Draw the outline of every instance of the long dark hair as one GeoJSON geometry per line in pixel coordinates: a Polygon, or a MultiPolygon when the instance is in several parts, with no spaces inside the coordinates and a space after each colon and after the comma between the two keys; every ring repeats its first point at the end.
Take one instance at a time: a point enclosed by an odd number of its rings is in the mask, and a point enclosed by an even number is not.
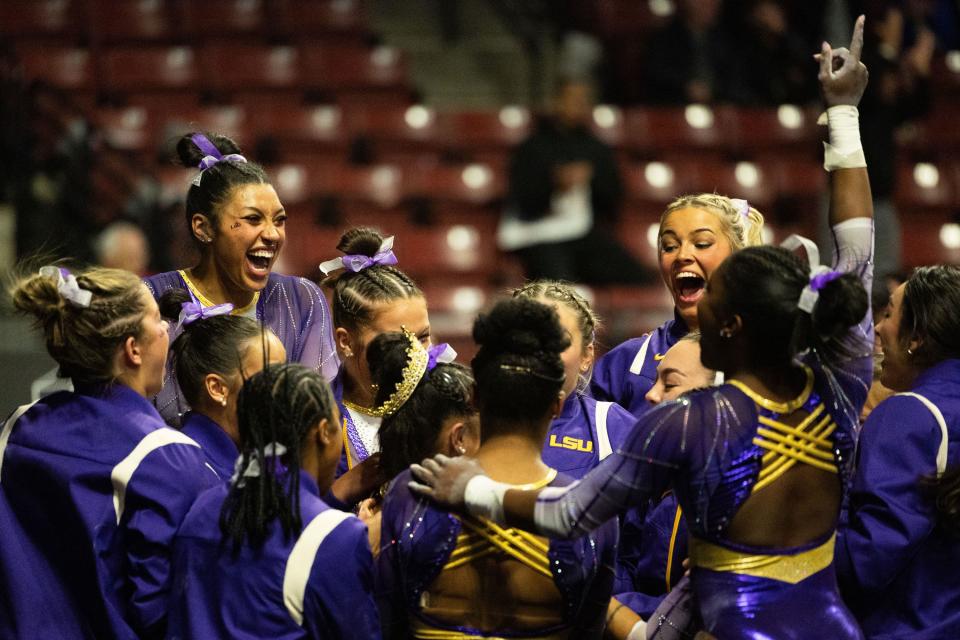
{"type": "Polygon", "coordinates": [[[918,339],[920,344],[913,354],[912,362],[927,367],[945,359],[960,358],[960,316],[957,312],[960,307],[960,267],[953,265],[937,265],[917,268],[905,284],[901,307],[901,319],[898,338],[904,345],[912,339],[918,339]]]}
{"type": "MultiPolygon", "coordinates": [[[[380,467],[385,477],[392,478],[413,463],[435,454],[435,444],[444,423],[452,416],[467,417],[477,413],[472,404],[473,378],[468,369],[458,363],[439,363],[431,370],[426,371],[408,400],[393,414],[383,418],[378,433],[381,452],[380,467]]],[[[380,406],[386,401],[403,377],[410,341],[406,333],[388,332],[377,336],[368,347],[367,356],[373,380],[379,386],[374,405],[380,406]]]]}
{"type": "Polygon", "coordinates": [[[477,401],[483,422],[484,436],[491,435],[488,425],[495,429],[499,423],[534,422],[544,416],[562,387],[566,373],[560,355],[571,343],[560,324],[557,313],[553,308],[530,299],[515,298],[498,303],[488,314],[480,315],[475,322],[473,329],[474,340],[480,347],[472,362],[477,391],[477,401]]]}
{"type": "Polygon", "coordinates": [[[285,538],[301,531],[303,525],[300,513],[299,493],[302,446],[308,434],[322,419],[333,420],[335,400],[329,386],[316,371],[296,363],[268,365],[245,382],[238,396],[238,424],[241,451],[237,471],[220,515],[220,527],[226,539],[232,541],[235,554],[246,539],[255,547],[262,546],[272,522],[279,519],[285,538]],[[267,449],[269,445],[285,447],[283,455],[273,455],[267,449]],[[253,468],[259,468],[259,474],[249,477],[243,475],[253,468]]]}

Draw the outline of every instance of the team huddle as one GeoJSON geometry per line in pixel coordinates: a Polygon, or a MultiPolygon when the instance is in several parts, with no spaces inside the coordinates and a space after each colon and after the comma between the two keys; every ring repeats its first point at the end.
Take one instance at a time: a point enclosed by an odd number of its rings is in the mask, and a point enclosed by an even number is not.
{"type": "Polygon", "coordinates": [[[478,351],[468,364],[430,335],[429,300],[393,254],[393,238],[366,226],[345,231],[318,283],[272,271],[286,236],[286,213],[266,173],[226,137],[192,131],[177,144],[179,162],[196,173],[186,197],[186,221],[200,257],[194,266],[141,279],[125,270],[50,266],[20,277],[11,290],[15,309],[31,317],[70,387],[13,411],[0,430],[0,638],[537,638],[960,638],[960,361],[960,267],[920,267],[894,292],[879,318],[871,310],[874,244],[870,182],[859,135],[857,105],[867,84],[861,16],[848,49],[821,49],[818,73],[830,128],[823,167],[828,171],[833,261],[822,265],[817,245],[796,235],[776,247],[763,244],[763,215],[747,201],[711,193],[681,196],[664,208],[657,236],[660,271],[676,307],[673,319],[596,357],[599,318],[572,282],[530,280],[476,319],[471,332],[478,351]],[[875,367],[875,342],[883,349],[882,367],[875,367]]]}

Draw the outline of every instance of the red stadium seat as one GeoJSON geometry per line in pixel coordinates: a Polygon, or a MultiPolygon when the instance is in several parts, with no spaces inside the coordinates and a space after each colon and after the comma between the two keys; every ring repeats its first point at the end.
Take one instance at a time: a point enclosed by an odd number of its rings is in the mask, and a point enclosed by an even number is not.
{"type": "Polygon", "coordinates": [[[298,37],[322,36],[329,41],[331,37],[348,40],[359,40],[367,35],[367,11],[362,0],[274,0],[276,15],[273,30],[284,35],[298,37]]]}
{"type": "Polygon", "coordinates": [[[200,87],[199,62],[196,51],[190,47],[127,46],[108,49],[101,58],[104,88],[109,92],[122,94],[131,93],[176,92],[194,92],[200,87]]]}
{"type": "Polygon", "coordinates": [[[99,43],[126,42],[144,42],[173,41],[179,36],[174,19],[174,13],[171,0],[145,0],[118,2],[111,0],[87,0],[89,29],[94,40],[99,43]]]}
{"type": "Polygon", "coordinates": [[[661,209],[677,196],[689,190],[692,186],[691,177],[683,165],[661,161],[655,161],[647,163],[639,163],[626,166],[621,173],[626,187],[626,194],[628,201],[661,209]]]}
{"type": "Polygon", "coordinates": [[[749,154],[767,150],[774,150],[781,155],[787,152],[805,154],[817,158],[823,148],[818,143],[822,134],[816,122],[819,114],[816,110],[805,109],[792,105],[782,105],[776,108],[721,107],[717,109],[718,119],[730,132],[729,140],[733,151],[749,154]]]}
{"type": "Polygon", "coordinates": [[[299,93],[301,86],[301,63],[298,48],[289,46],[265,46],[253,44],[222,42],[203,47],[202,60],[204,75],[204,86],[219,92],[291,90],[299,93]]]}
{"type": "MultiPolygon", "coordinates": [[[[895,199],[905,220],[909,220],[918,210],[954,212],[960,205],[951,165],[944,164],[900,162],[897,168],[895,199]]],[[[910,227],[904,226],[908,234],[910,227]]]]}
{"type": "Polygon", "coordinates": [[[23,45],[17,47],[17,53],[27,78],[41,80],[60,88],[72,91],[91,91],[95,89],[93,57],[88,49],[82,48],[35,45],[29,46],[23,45]]]}
{"type": "Polygon", "coordinates": [[[762,211],[768,209],[775,199],[776,187],[773,174],[756,163],[746,161],[735,163],[715,163],[710,161],[701,163],[690,163],[683,170],[689,174],[689,191],[694,192],[716,193],[733,198],[742,198],[749,201],[762,211]]]}
{"type": "Polygon", "coordinates": [[[406,62],[402,52],[393,47],[381,46],[372,49],[347,45],[332,46],[306,42],[301,48],[303,56],[304,85],[306,88],[333,91],[348,89],[372,91],[390,91],[405,90],[407,86],[407,75],[406,62]]]}
{"type": "Polygon", "coordinates": [[[266,0],[185,0],[182,2],[185,33],[188,37],[195,39],[207,39],[213,37],[252,36],[262,36],[268,34],[267,4],[266,0]]]}
{"type": "Polygon", "coordinates": [[[463,166],[439,166],[411,172],[407,182],[406,194],[413,197],[425,197],[437,202],[457,202],[478,205],[491,204],[504,196],[506,188],[505,176],[482,164],[470,164],[463,166]]]}
{"type": "Polygon", "coordinates": [[[82,15],[82,3],[78,0],[3,0],[0,4],[0,36],[29,39],[56,38],[62,45],[64,40],[75,39],[80,36],[83,24],[82,15]]]}
{"type": "Polygon", "coordinates": [[[524,107],[508,106],[495,111],[455,111],[437,114],[442,123],[440,128],[448,138],[448,143],[452,148],[472,151],[507,150],[522,142],[532,131],[532,114],[524,107]]]}
{"type": "Polygon", "coordinates": [[[716,110],[703,105],[689,105],[685,107],[671,107],[632,109],[626,113],[626,136],[625,145],[638,151],[655,154],[670,150],[677,153],[690,152],[702,157],[704,151],[722,152],[732,147],[733,134],[728,120],[729,112],[725,110],[716,110]]]}

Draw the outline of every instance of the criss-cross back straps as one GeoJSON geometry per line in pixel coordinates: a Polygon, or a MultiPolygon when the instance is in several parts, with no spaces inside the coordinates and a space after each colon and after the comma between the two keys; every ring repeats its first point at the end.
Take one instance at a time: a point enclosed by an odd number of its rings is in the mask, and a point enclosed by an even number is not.
{"type": "Polygon", "coordinates": [[[762,458],[762,465],[758,480],[752,490],[753,494],[774,482],[797,463],[803,463],[828,472],[838,473],[830,437],[837,427],[830,415],[826,413],[824,405],[820,402],[802,422],[795,426],[788,425],[765,416],[759,416],[760,425],[752,442],[767,451],[762,458]]]}
{"type": "Polygon", "coordinates": [[[463,517],[462,521],[464,529],[458,537],[456,546],[443,570],[462,566],[483,557],[498,553],[503,553],[520,562],[531,569],[547,577],[553,578],[549,568],[548,545],[544,540],[525,531],[514,528],[504,528],[486,519],[470,517],[463,517]]]}

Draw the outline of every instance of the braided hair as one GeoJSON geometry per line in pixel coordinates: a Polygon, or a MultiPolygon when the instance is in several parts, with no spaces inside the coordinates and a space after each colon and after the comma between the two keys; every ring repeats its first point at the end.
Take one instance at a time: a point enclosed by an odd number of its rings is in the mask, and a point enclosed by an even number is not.
{"type": "MultiPolygon", "coordinates": [[[[473,378],[468,369],[458,363],[439,363],[431,370],[426,371],[412,394],[396,412],[383,418],[378,433],[381,451],[380,467],[385,477],[392,478],[413,463],[436,453],[436,442],[446,421],[452,417],[468,417],[477,413],[472,404],[473,378]]],[[[407,362],[407,351],[410,345],[409,338],[401,331],[379,334],[368,347],[367,356],[374,382],[379,386],[374,405],[382,405],[402,379],[407,362]]]]}
{"type": "Polygon", "coordinates": [[[661,215],[660,228],[662,229],[668,216],[675,211],[687,208],[696,208],[716,214],[721,224],[721,230],[728,241],[732,250],[736,251],[751,246],[758,246],[763,244],[762,232],[764,223],[764,216],[754,207],[748,207],[745,216],[734,200],[726,196],[708,193],[701,193],[678,197],[670,203],[661,215]]]}
{"type": "Polygon", "coordinates": [[[500,423],[533,422],[542,419],[562,388],[565,375],[564,366],[560,355],[571,343],[561,326],[555,309],[533,300],[517,298],[498,303],[489,313],[480,315],[475,322],[472,336],[480,348],[471,363],[476,383],[477,402],[484,423],[484,436],[489,435],[488,424],[493,428],[500,423]]]}
{"type": "Polygon", "coordinates": [[[725,306],[732,313],[740,315],[749,334],[759,364],[775,365],[791,361],[796,354],[810,348],[816,348],[827,362],[861,353],[870,354],[870,345],[844,344],[843,339],[849,335],[849,329],[861,321],[868,309],[868,297],[857,274],[846,273],[822,287],[813,313],[806,313],[798,307],[801,292],[810,282],[809,265],[787,249],[769,246],[747,247],[731,255],[714,276],[721,279],[725,294],[725,306]]]}
{"type": "Polygon", "coordinates": [[[300,510],[299,495],[302,446],[310,432],[323,420],[334,421],[336,403],[329,386],[318,372],[297,363],[268,365],[245,382],[238,396],[238,418],[240,449],[236,473],[220,515],[220,527],[226,539],[232,541],[234,554],[246,540],[255,547],[263,545],[273,520],[279,520],[285,539],[300,532],[303,526],[300,510]],[[270,455],[269,445],[285,447],[283,455],[270,455]],[[250,477],[245,476],[253,468],[259,468],[260,473],[250,477]]]}
{"type": "Polygon", "coordinates": [[[61,295],[55,278],[37,274],[24,277],[14,283],[11,293],[14,307],[19,312],[35,317],[35,325],[44,335],[47,351],[59,366],[59,375],[84,383],[110,383],[115,380],[114,361],[117,352],[129,336],[141,339],[143,331],[143,320],[148,309],[145,299],[147,292],[141,280],[132,273],[118,269],[95,268],[75,274],[78,286],[92,293],[89,305],[85,307],[74,306],[61,295]]]}
{"type": "MultiPolygon", "coordinates": [[[[513,291],[511,295],[515,298],[534,299],[532,300],[544,299],[556,302],[564,305],[574,313],[581,336],[582,356],[586,353],[587,348],[595,342],[597,329],[600,323],[599,317],[594,311],[585,297],[570,283],[547,279],[542,279],[529,282],[513,291]]],[[[584,393],[589,385],[592,374],[592,369],[585,375],[579,374],[576,389],[580,393],[584,393]]]]}
{"type": "MultiPolygon", "coordinates": [[[[373,322],[374,305],[395,300],[423,297],[423,293],[413,280],[397,267],[390,265],[374,265],[358,272],[340,271],[326,278],[322,284],[332,289],[332,314],[335,327],[344,327],[352,332],[373,322]]],[[[357,227],[344,232],[336,248],[345,254],[373,257],[377,253],[384,238],[377,230],[367,227],[357,227]]]]}
{"type": "MultiPolygon", "coordinates": [[[[198,213],[205,215],[211,222],[214,229],[218,226],[220,209],[228,201],[236,187],[248,184],[269,184],[270,182],[263,168],[254,163],[229,160],[224,160],[202,171],[188,189],[185,210],[187,224],[192,233],[192,216],[198,213]]],[[[240,147],[228,137],[204,132],[192,132],[181,137],[176,146],[177,162],[183,167],[196,170],[206,154],[194,143],[193,136],[203,134],[222,155],[241,154],[240,147]]],[[[194,237],[195,241],[199,243],[199,239],[194,237]]]]}

